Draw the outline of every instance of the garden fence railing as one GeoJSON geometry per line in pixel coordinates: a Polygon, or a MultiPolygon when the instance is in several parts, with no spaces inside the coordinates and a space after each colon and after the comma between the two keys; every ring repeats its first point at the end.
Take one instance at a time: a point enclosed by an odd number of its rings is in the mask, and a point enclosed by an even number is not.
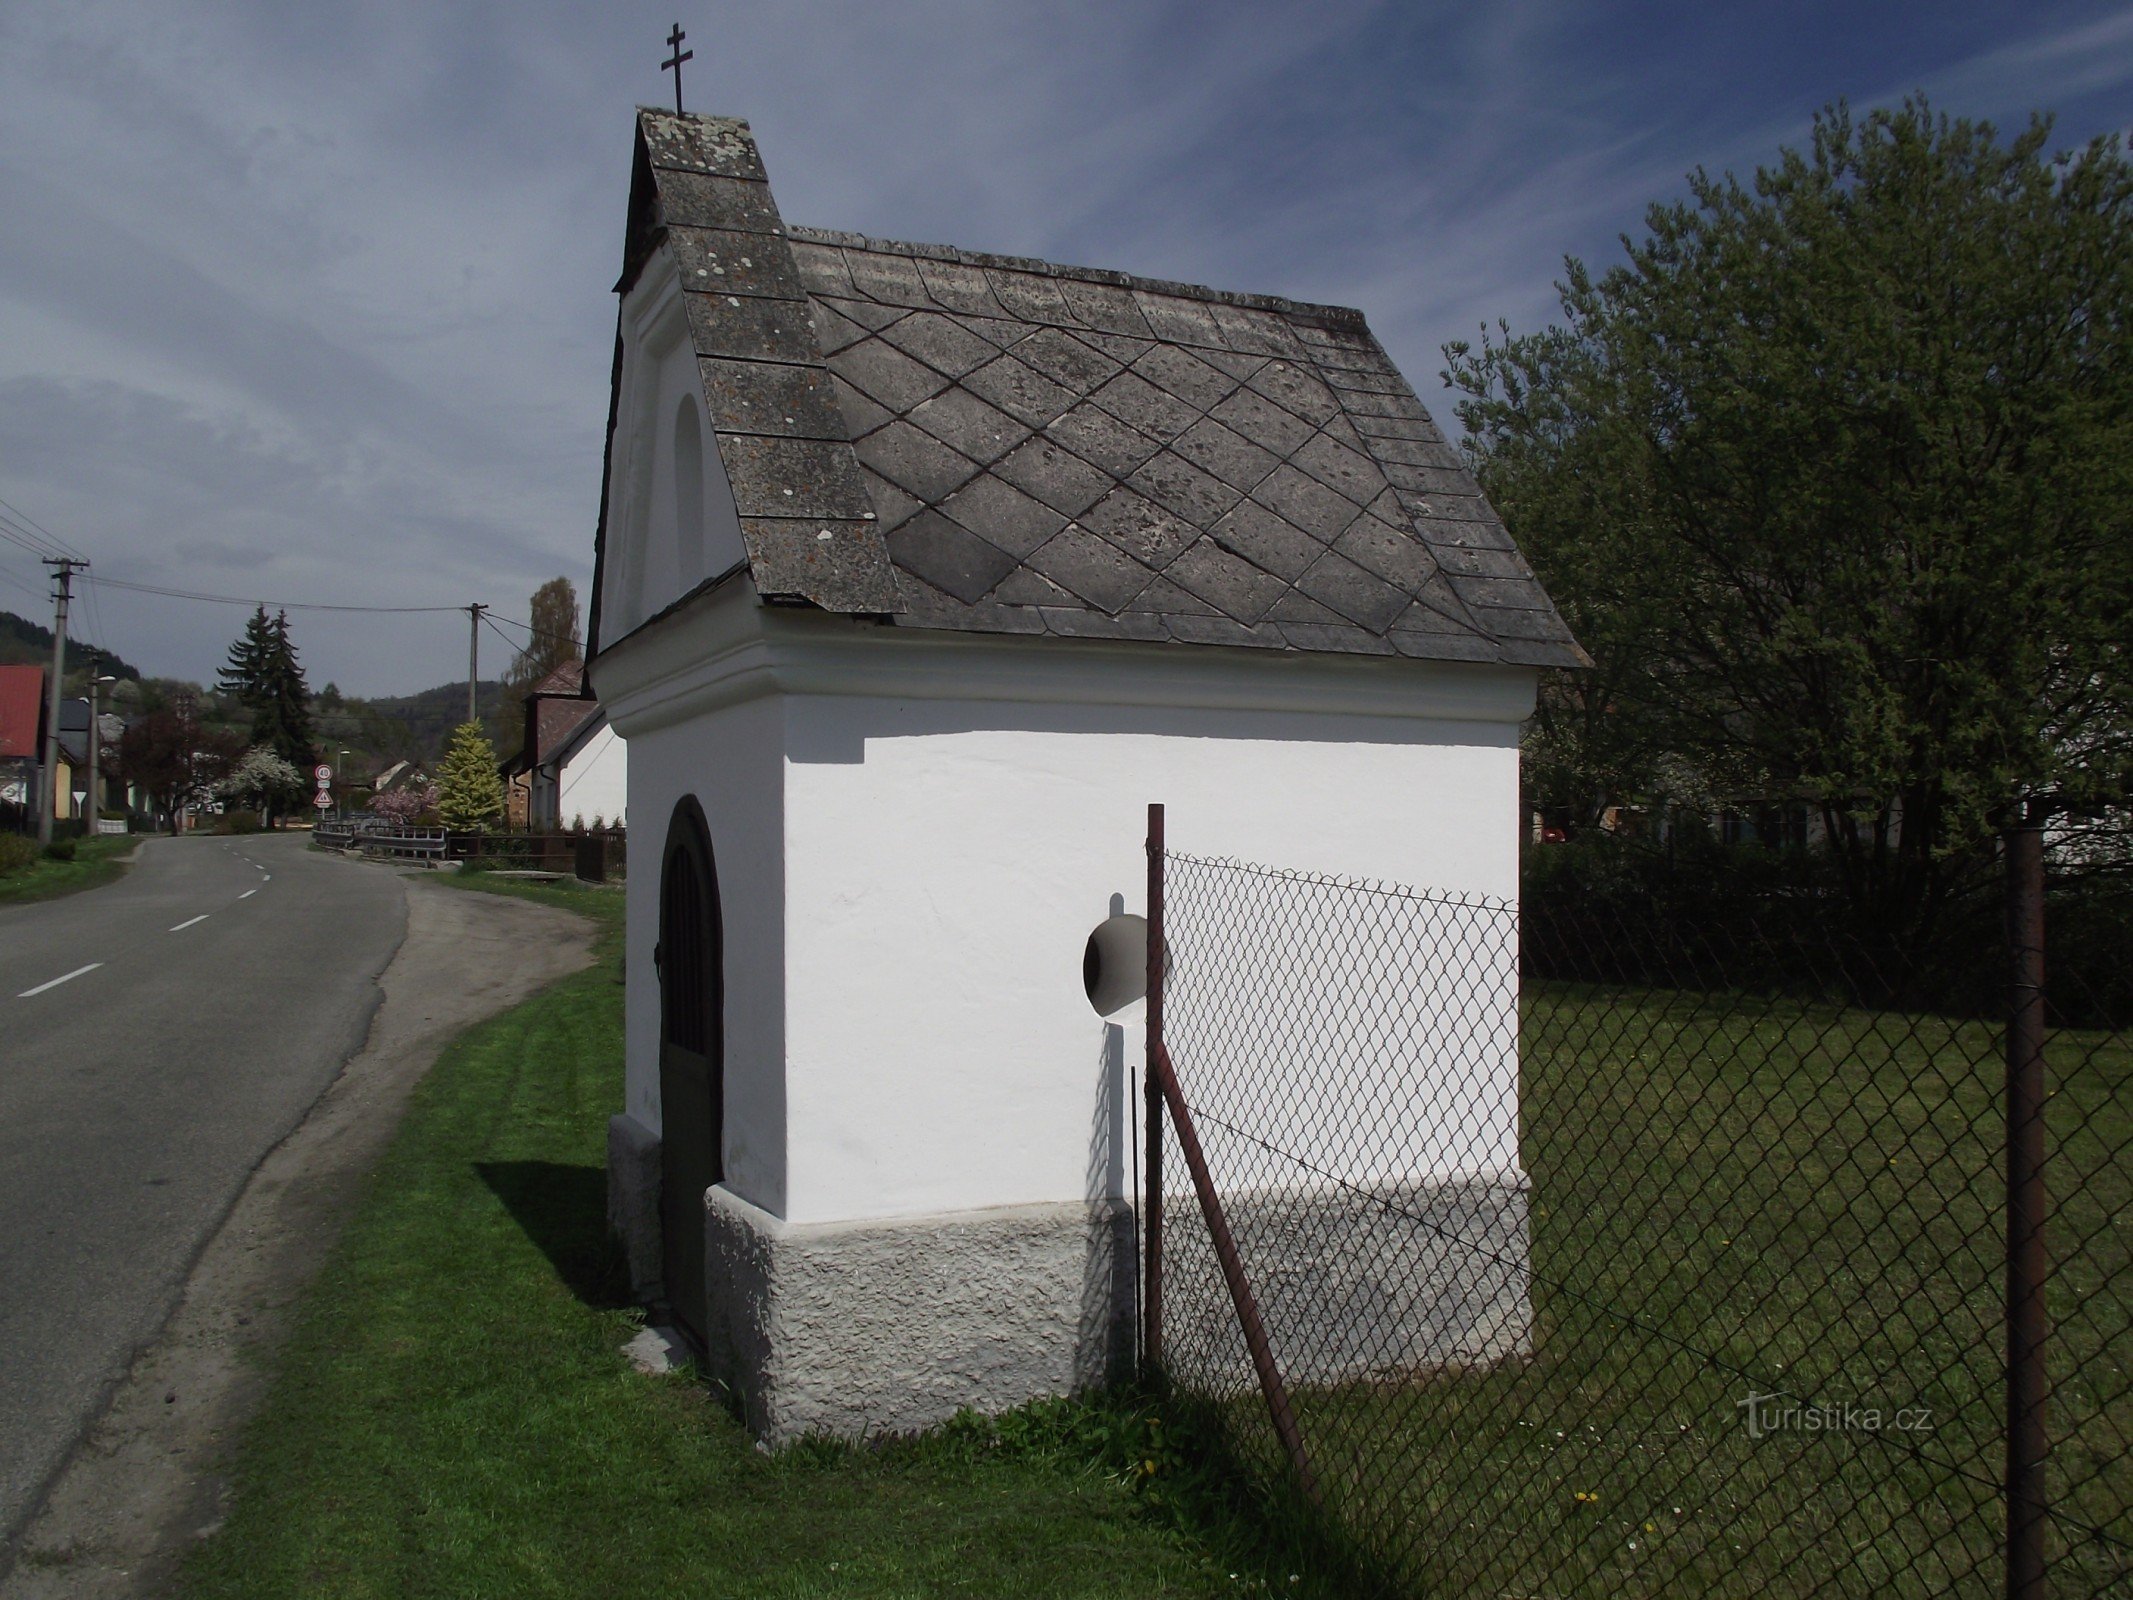
{"type": "Polygon", "coordinates": [[[1899,958],[1842,939],[1674,929],[1663,946],[1602,916],[1528,915],[1510,902],[1194,856],[1167,848],[1152,807],[1143,1345],[1160,1379],[1274,1501],[1288,1500],[1352,1592],[1486,1596],[2128,1595],[2133,1585],[2133,1043],[2121,1029],[2058,1024],[2097,1011],[2044,972],[2042,850],[2033,830],[2011,834],[2003,851],[2010,913],[2001,991],[1927,1008],[1899,958]]]}

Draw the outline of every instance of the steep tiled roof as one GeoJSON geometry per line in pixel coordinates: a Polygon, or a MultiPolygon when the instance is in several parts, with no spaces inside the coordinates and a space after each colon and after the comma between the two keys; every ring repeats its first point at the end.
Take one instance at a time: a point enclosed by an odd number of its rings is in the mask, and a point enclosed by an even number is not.
{"type": "Polygon", "coordinates": [[[552,762],[580,728],[600,714],[599,702],[585,691],[583,662],[571,661],[557,666],[535,683],[528,692],[523,708],[524,720],[519,751],[498,765],[500,773],[509,777],[552,762]]]}
{"type": "Polygon", "coordinates": [[[584,669],[581,661],[573,660],[562,663],[554,668],[531,687],[530,694],[576,696],[582,694],[584,685],[584,669]]]}
{"type": "Polygon", "coordinates": [[[643,111],[626,286],[662,238],[678,260],[707,399],[759,591],[920,627],[1557,665],[1585,659],[1473,479],[1357,312],[940,247],[895,243],[783,225],[744,123],[643,111]]]}
{"type": "Polygon", "coordinates": [[[543,698],[539,703],[535,748],[537,760],[546,762],[579,726],[600,712],[597,701],[576,699],[543,698]]]}

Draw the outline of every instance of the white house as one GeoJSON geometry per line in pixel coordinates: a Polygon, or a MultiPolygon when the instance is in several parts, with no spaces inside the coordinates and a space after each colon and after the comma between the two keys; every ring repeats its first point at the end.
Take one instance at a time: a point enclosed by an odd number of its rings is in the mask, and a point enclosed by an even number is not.
{"type": "Polygon", "coordinates": [[[578,819],[601,819],[611,826],[622,827],[627,821],[627,744],[617,736],[602,710],[579,725],[560,745],[554,767],[555,815],[558,825],[574,825],[578,819]]]}
{"type": "Polygon", "coordinates": [[[627,747],[610,726],[604,709],[586,690],[582,665],[574,660],[558,666],[532,687],[526,698],[520,751],[499,769],[508,780],[524,785],[526,824],[539,832],[596,820],[619,827],[626,823],[627,789],[627,747]]]}
{"type": "MultiPolygon", "coordinates": [[[[1540,668],[1584,659],[1496,517],[1356,311],[787,226],[745,123],[645,110],[639,113],[587,671],[626,742],[637,864],[628,888],[627,1103],[610,1128],[611,1207],[640,1290],[669,1304],[763,1437],[902,1429],[1095,1381],[1119,1369],[1132,1311],[1125,1120],[1141,1068],[1138,1036],[1091,1009],[1081,959],[1093,927],[1143,899],[1145,804],[1165,801],[1175,846],[1512,899],[1517,894],[1518,738],[1540,668]]],[[[1471,1121],[1504,1130],[1472,1169],[1439,1175],[1486,1190],[1508,1237],[1526,1236],[1511,1061],[1471,1121]]],[[[1413,1179],[1413,1160],[1388,1151],[1386,1178],[1413,1179]]]]}

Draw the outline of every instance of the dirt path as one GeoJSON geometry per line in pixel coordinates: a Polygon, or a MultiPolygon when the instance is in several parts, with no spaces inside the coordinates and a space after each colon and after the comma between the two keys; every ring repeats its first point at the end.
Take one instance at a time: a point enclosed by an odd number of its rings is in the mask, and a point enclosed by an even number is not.
{"type": "Polygon", "coordinates": [[[384,996],[363,1045],[297,1129],[262,1161],[194,1268],[176,1311],[57,1479],[21,1541],[13,1567],[0,1582],[0,1600],[72,1600],[161,1594],[186,1550],[220,1522],[228,1450],[265,1393],[272,1350],[395,1129],[412,1091],[452,1036],[591,962],[592,926],[565,912],[499,896],[456,890],[409,878],[407,938],[379,980],[384,996]]]}

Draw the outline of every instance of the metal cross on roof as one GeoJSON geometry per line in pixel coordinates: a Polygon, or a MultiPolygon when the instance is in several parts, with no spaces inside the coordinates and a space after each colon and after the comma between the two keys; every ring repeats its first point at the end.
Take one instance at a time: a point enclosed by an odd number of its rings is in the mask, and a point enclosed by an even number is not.
{"type": "Polygon", "coordinates": [[[676,22],[667,42],[674,53],[663,64],[663,69],[673,71],[675,80],[676,108],[677,115],[683,114],[681,91],[681,64],[693,58],[693,51],[681,51],[680,46],[687,36],[676,22]]]}

